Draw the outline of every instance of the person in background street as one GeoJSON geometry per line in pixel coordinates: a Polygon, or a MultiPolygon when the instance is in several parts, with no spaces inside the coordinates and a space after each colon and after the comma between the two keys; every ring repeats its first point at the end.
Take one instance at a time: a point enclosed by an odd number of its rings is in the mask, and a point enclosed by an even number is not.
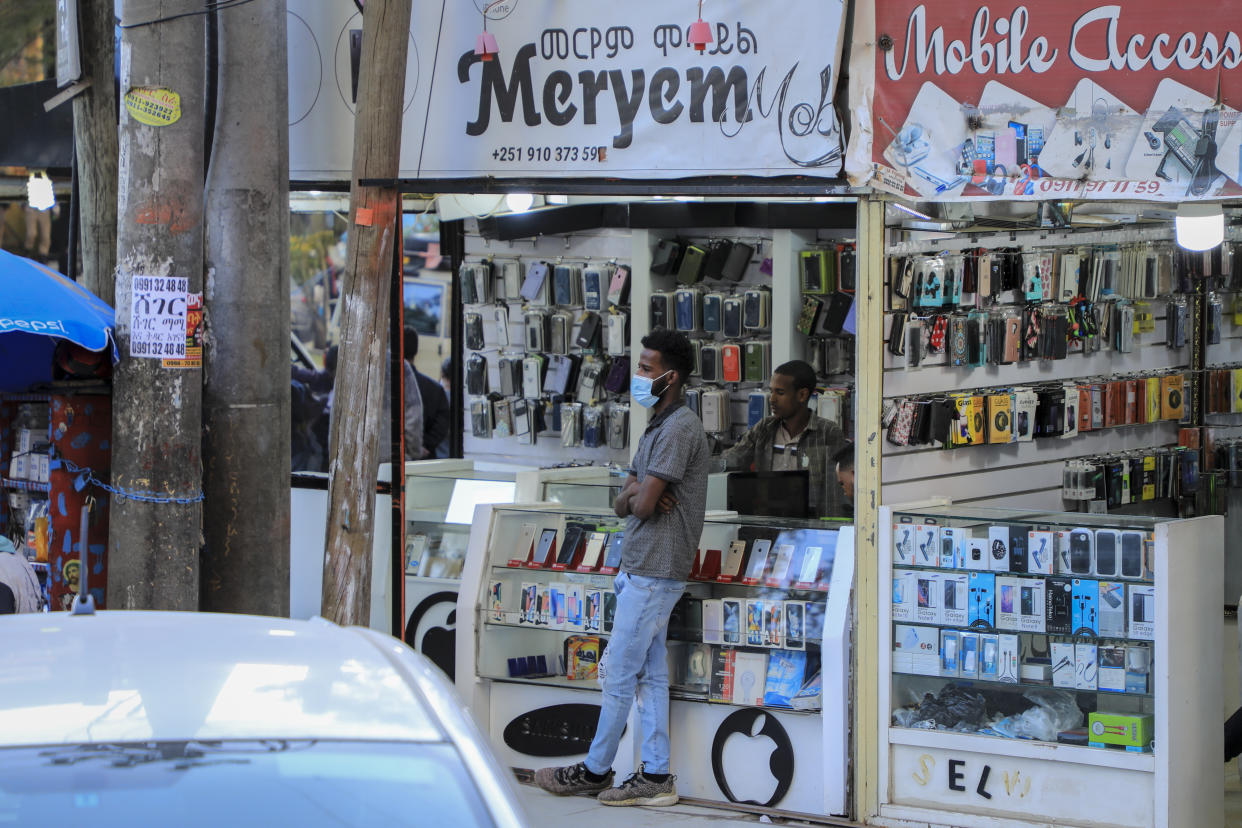
{"type": "Polygon", "coordinates": [[[836,517],[844,515],[842,490],[834,472],[833,457],[846,441],[842,429],[836,424],[813,413],[807,405],[816,385],[815,371],[807,362],[794,360],[776,367],[770,382],[770,406],[772,413],[744,434],[737,444],[723,453],[726,470],[782,471],[804,469],[809,470],[809,515],[817,517],[836,517]]]}
{"type": "Polygon", "coordinates": [[[41,588],[33,568],[24,556],[18,552],[12,540],[0,535],[0,614],[35,612],[40,609],[41,599],[41,588]]]}
{"type": "Polygon", "coordinates": [[[537,785],[555,794],[598,793],[598,800],[605,805],[673,805],[679,800],[669,766],[669,681],[665,642],[670,614],[683,593],[704,523],[710,450],[699,418],[684,405],[681,393],[694,364],[691,346],[684,334],[658,328],[643,338],[636,374],[630,379],[633,402],[652,409],[652,415],[636,450],[631,472],[613,506],[617,516],[626,518],[621,570],[614,581],[617,601],[613,632],[600,664],[603,705],[587,759],[571,766],[540,768],[534,777],[537,785]],[[613,787],[612,765],[636,695],[640,714],[642,737],[642,765],[618,787],[613,787]]]}
{"type": "MultiPolygon", "coordinates": [[[[446,418],[451,416],[448,404],[451,399],[452,389],[452,357],[447,357],[441,362],[439,384],[446,396],[446,418]]],[[[435,458],[447,458],[451,456],[451,448],[448,429],[446,429],[445,435],[436,448],[435,458]]]]}
{"type": "Polygon", "coordinates": [[[854,457],[855,447],[852,442],[845,442],[842,446],[833,456],[836,470],[836,477],[843,490],[843,516],[852,518],[854,513],[854,457]]]}
{"type": "Polygon", "coordinates": [[[413,327],[405,327],[403,337],[403,356],[407,367],[406,382],[409,383],[412,375],[421,403],[422,430],[419,456],[409,456],[409,439],[407,435],[407,459],[433,459],[437,457],[438,448],[448,435],[450,426],[448,398],[439,383],[414,369],[414,362],[418,352],[418,333],[413,327]]]}

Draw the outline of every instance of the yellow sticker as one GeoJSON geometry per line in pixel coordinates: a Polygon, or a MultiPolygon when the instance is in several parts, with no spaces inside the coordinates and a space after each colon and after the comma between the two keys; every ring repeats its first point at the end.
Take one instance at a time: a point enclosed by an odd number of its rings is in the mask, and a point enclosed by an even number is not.
{"type": "Polygon", "coordinates": [[[157,127],[171,125],[181,118],[180,95],[169,89],[146,87],[137,87],[128,91],[125,96],[125,104],[130,115],[143,124],[157,127]]]}

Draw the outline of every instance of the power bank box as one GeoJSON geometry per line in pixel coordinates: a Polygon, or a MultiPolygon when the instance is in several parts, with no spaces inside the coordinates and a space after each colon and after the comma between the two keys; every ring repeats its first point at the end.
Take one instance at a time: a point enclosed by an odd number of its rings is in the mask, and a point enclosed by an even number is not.
{"type": "Polygon", "coordinates": [[[951,676],[955,677],[959,675],[960,641],[960,635],[958,631],[950,630],[942,630],[940,644],[940,675],[945,676],[951,676]]]}
{"type": "Polygon", "coordinates": [[[940,532],[940,567],[961,569],[965,568],[966,550],[966,544],[968,537],[968,532],[965,528],[941,527],[940,532]]]}
{"type": "Polygon", "coordinates": [[[1098,581],[1098,604],[1099,634],[1103,637],[1125,637],[1126,626],[1125,591],[1125,583],[1118,581],[1098,581]]]}
{"type": "Polygon", "coordinates": [[[1120,692],[1125,692],[1126,684],[1126,646],[1099,646],[1097,652],[1099,663],[1097,682],[1099,691],[1120,692]]]}
{"type": "Polygon", "coordinates": [[[1154,640],[1155,612],[1155,585],[1129,585],[1128,590],[1128,598],[1127,605],[1128,613],[1127,622],[1130,639],[1154,640]]]}
{"type": "Polygon", "coordinates": [[[1010,566],[1010,555],[1009,551],[1010,531],[1009,526],[990,526],[988,533],[989,548],[988,557],[988,569],[994,571],[1008,571],[1010,566]]]}
{"type": "Polygon", "coordinates": [[[939,578],[942,590],[941,615],[941,623],[945,625],[964,626],[969,625],[969,575],[965,573],[940,573],[939,578]]]}
{"type": "Polygon", "coordinates": [[[995,627],[995,586],[996,576],[991,573],[975,572],[969,574],[969,624],[973,626],[977,622],[982,622],[990,628],[995,627]]]}
{"type": "Polygon", "coordinates": [[[1097,646],[1093,644],[1075,644],[1075,688],[1082,690],[1095,690],[1097,686],[1097,676],[1098,672],[1097,659],[1097,646]]]}
{"type": "Polygon", "coordinates": [[[916,590],[917,590],[916,577],[918,573],[912,570],[906,570],[894,569],[892,579],[892,601],[891,614],[892,620],[898,622],[915,620],[916,590]]]}
{"type": "Polygon", "coordinates": [[[1098,586],[1096,581],[1076,578],[1072,583],[1072,608],[1071,621],[1073,629],[1072,633],[1076,635],[1086,632],[1095,635],[1099,635],[1098,611],[1098,586]]]}
{"type": "Polygon", "coordinates": [[[1054,687],[1069,688],[1074,688],[1076,683],[1076,666],[1075,645],[1067,642],[1052,642],[1050,646],[1052,666],[1052,682],[1054,687]]]}
{"type": "Polygon", "coordinates": [[[915,578],[916,588],[916,611],[915,620],[921,624],[941,624],[941,608],[942,588],[939,574],[922,571],[918,571],[915,578]]]}
{"type": "Polygon", "coordinates": [[[940,674],[939,641],[939,630],[934,627],[919,626],[898,624],[894,626],[894,638],[893,669],[898,672],[935,676],[940,674]]]}
{"type": "Polygon", "coordinates": [[[915,524],[903,523],[893,525],[893,565],[911,565],[915,563],[914,550],[915,524]]]}
{"type": "Polygon", "coordinates": [[[994,681],[998,679],[1000,666],[999,661],[999,636],[995,634],[979,634],[979,678],[994,681]]]}
{"type": "Polygon", "coordinates": [[[1072,581],[1069,577],[1056,576],[1045,579],[1045,632],[1049,634],[1070,635],[1074,632],[1072,613],[1072,581]]]}
{"type": "Polygon", "coordinates": [[[915,526],[915,563],[920,566],[934,567],[939,565],[938,526],[925,524],[920,524],[915,526]]]}
{"type": "Polygon", "coordinates": [[[988,570],[988,549],[989,543],[986,538],[972,538],[966,538],[964,568],[970,570],[988,570]]]}
{"type": "Polygon", "coordinates": [[[978,677],[979,667],[979,634],[964,631],[960,633],[959,670],[961,677],[972,678],[978,677]]]}
{"type": "Polygon", "coordinates": [[[1012,634],[999,634],[998,639],[998,673],[997,680],[1010,683],[1017,683],[1019,679],[1019,636],[1012,634]]]}
{"type": "Polygon", "coordinates": [[[1018,579],[1019,587],[1017,599],[1018,619],[1018,628],[1024,632],[1045,633],[1045,583],[1043,579],[1033,578],[1018,579]]]}
{"type": "Polygon", "coordinates": [[[1050,575],[1054,573],[1054,532],[1038,530],[1028,532],[1027,549],[1027,564],[1026,571],[1031,574],[1039,574],[1050,575]]]}
{"type": "Polygon", "coordinates": [[[1019,630],[1019,595],[1021,579],[1007,576],[997,576],[995,580],[996,605],[995,626],[997,630],[1019,630]]]}

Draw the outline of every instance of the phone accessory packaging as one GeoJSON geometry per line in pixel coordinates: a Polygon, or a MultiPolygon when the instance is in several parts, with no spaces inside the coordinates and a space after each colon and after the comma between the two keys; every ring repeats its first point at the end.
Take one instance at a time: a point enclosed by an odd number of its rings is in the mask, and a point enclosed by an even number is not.
{"type": "Polygon", "coordinates": [[[970,572],[969,580],[968,621],[970,625],[983,624],[990,628],[996,626],[996,605],[995,601],[997,577],[991,572],[970,572]]]}
{"type": "Polygon", "coordinates": [[[486,399],[471,400],[471,412],[472,436],[479,438],[491,438],[493,433],[492,424],[492,406],[490,401],[486,399]]]}
{"type": "Polygon", "coordinates": [[[603,386],[606,391],[617,394],[622,393],[628,389],[630,382],[630,361],[628,357],[624,356],[614,359],[610,365],[603,386]]]}
{"type": "Polygon", "coordinates": [[[747,406],[747,428],[753,428],[763,419],[767,416],[769,404],[768,393],[761,390],[754,390],[748,395],[747,406]]]}
{"type": "Polygon", "coordinates": [[[548,335],[547,350],[554,354],[567,354],[569,349],[569,339],[573,323],[573,318],[568,312],[558,311],[549,315],[548,320],[548,335]]]}
{"type": "Polygon", "coordinates": [[[721,277],[726,280],[737,282],[743,278],[749,266],[754,250],[752,246],[741,242],[733,242],[721,272],[721,277]]]}
{"type": "Polygon", "coordinates": [[[703,297],[702,312],[702,330],[708,333],[717,333],[722,331],[723,325],[723,305],[725,298],[723,294],[717,293],[709,293],[703,297]]]}
{"type": "Polygon", "coordinates": [[[955,630],[941,630],[940,651],[940,675],[945,676],[957,677],[960,673],[960,632],[955,630]]]}
{"type": "Polygon", "coordinates": [[[600,311],[604,309],[605,299],[609,276],[607,269],[590,267],[582,271],[583,288],[582,293],[583,305],[586,310],[600,311]]]}
{"type": "Polygon", "coordinates": [[[622,404],[614,404],[609,411],[608,440],[609,448],[616,450],[624,449],[628,446],[629,423],[629,406],[622,404]]]}
{"type": "Polygon", "coordinates": [[[652,256],[650,271],[658,275],[670,275],[677,272],[680,264],[683,251],[682,243],[674,239],[661,239],[657,244],[652,256]]]}
{"type": "Polygon", "coordinates": [[[493,310],[493,318],[496,330],[496,344],[501,348],[510,346],[509,325],[509,310],[508,306],[504,304],[499,304],[493,310]]]}
{"type": "Polygon", "coordinates": [[[488,366],[486,357],[479,353],[474,353],[467,359],[466,368],[467,393],[473,396],[485,396],[488,392],[488,366]]]}
{"type": "Polygon", "coordinates": [[[805,250],[800,253],[800,260],[801,288],[803,294],[826,294],[836,286],[831,283],[831,272],[829,266],[830,252],[825,250],[805,250]]]}
{"type": "Polygon", "coordinates": [[[895,565],[913,565],[915,561],[915,524],[909,523],[900,523],[893,526],[893,561],[895,565]]]}
{"type": "Polygon", "coordinates": [[[524,279],[522,264],[518,261],[506,261],[501,266],[500,291],[499,299],[506,300],[516,300],[520,298],[524,279]]]}
{"type": "Polygon", "coordinates": [[[940,527],[938,531],[939,567],[948,569],[955,568],[965,568],[958,560],[964,561],[965,553],[964,548],[967,530],[962,528],[946,527],[940,527]]]}
{"type": "Polygon", "coordinates": [[[745,291],[743,299],[744,304],[743,313],[743,328],[750,331],[766,329],[770,323],[770,304],[771,294],[769,290],[758,288],[745,291]]]}
{"type": "Polygon", "coordinates": [[[722,304],[722,330],[725,338],[740,338],[743,334],[743,299],[734,295],[725,298],[722,304]]]}
{"type": "Polygon", "coordinates": [[[526,276],[520,291],[521,298],[533,304],[547,304],[547,284],[550,268],[546,262],[539,261],[528,264],[526,276]]]}
{"type": "Polygon", "coordinates": [[[549,336],[548,316],[543,310],[532,309],[524,312],[525,342],[525,349],[529,352],[542,352],[546,350],[549,336]]]}
{"type": "Polygon", "coordinates": [[[992,571],[1009,571],[1010,560],[1009,543],[1011,529],[1007,526],[989,526],[988,533],[989,550],[988,555],[988,569],[992,571]]]}
{"type": "Polygon", "coordinates": [[[1071,578],[1059,576],[1053,576],[1044,579],[1044,595],[1045,599],[1044,620],[1046,634],[1069,635],[1073,634],[1073,584],[1071,578]]]}
{"type": "Polygon", "coordinates": [[[1098,615],[1099,591],[1097,581],[1083,578],[1074,578],[1072,584],[1072,600],[1071,623],[1073,635],[1089,634],[1098,636],[1100,633],[1098,615]]]}
{"type": "Polygon", "coordinates": [[[770,374],[770,357],[771,345],[768,340],[753,340],[744,342],[743,381],[750,382],[764,382],[770,374]]]}
{"type": "Polygon", "coordinates": [[[466,345],[467,349],[474,350],[482,350],[485,346],[484,333],[482,315],[476,312],[466,312],[464,315],[464,322],[466,345]]]}
{"type": "Polygon", "coordinates": [[[1051,575],[1054,571],[1054,532],[1045,530],[1034,530],[1028,532],[1027,545],[1027,562],[1026,571],[1031,574],[1040,574],[1051,575]]]}
{"type": "Polygon", "coordinates": [[[673,320],[674,306],[674,294],[670,292],[656,292],[651,294],[649,301],[650,325],[651,330],[670,327],[673,320]]]}
{"type": "Polygon", "coordinates": [[[693,332],[699,330],[702,326],[702,292],[693,288],[684,288],[676,290],[674,295],[675,307],[675,329],[684,332],[693,332]]]}
{"type": "Polygon", "coordinates": [[[1125,605],[1125,583],[1120,581],[1108,581],[1102,580],[1098,582],[1099,598],[1098,602],[1099,622],[1099,634],[1103,637],[1125,637],[1126,610],[1125,605]]]}
{"type": "Polygon", "coordinates": [[[705,431],[709,433],[723,433],[729,430],[729,409],[730,401],[726,392],[721,389],[703,390],[701,398],[702,416],[705,431]]]}
{"type": "Polygon", "coordinates": [[[1129,584],[1127,588],[1127,619],[1128,637],[1132,639],[1154,640],[1156,599],[1154,585],[1129,584]]]}
{"type": "Polygon", "coordinates": [[[599,351],[601,332],[601,320],[599,314],[589,310],[583,318],[575,342],[577,346],[585,351],[599,351]]]}
{"type": "Polygon", "coordinates": [[[607,353],[611,356],[617,356],[624,355],[628,349],[628,313],[622,310],[614,310],[608,315],[607,330],[607,353]]]}
{"type": "Polygon", "coordinates": [[[722,239],[716,239],[708,243],[707,253],[704,263],[702,277],[709,280],[718,280],[724,278],[724,270],[733,246],[733,242],[722,239]]]}
{"type": "Polygon", "coordinates": [[[540,354],[533,354],[527,356],[523,361],[523,374],[522,393],[525,398],[537,398],[541,396],[543,385],[543,374],[545,366],[545,357],[540,354]]]}
{"type": "Polygon", "coordinates": [[[824,303],[811,295],[804,295],[801,300],[801,310],[795,328],[800,334],[809,335],[814,332],[816,323],[820,316],[824,303]]]}
{"type": "Polygon", "coordinates": [[[1098,646],[1094,644],[1086,644],[1078,643],[1074,645],[1075,659],[1075,680],[1074,687],[1079,690],[1097,690],[1098,668],[1098,646]]]}
{"type": "Polygon", "coordinates": [[[892,668],[894,672],[933,676],[940,676],[939,631],[936,627],[902,624],[894,625],[892,668]]]}
{"type": "Polygon", "coordinates": [[[913,563],[919,566],[935,567],[939,565],[939,527],[933,524],[916,524],[914,538],[914,558],[913,563]]]}
{"type": "Polygon", "coordinates": [[[720,346],[721,356],[721,380],[725,382],[742,382],[741,363],[741,350],[739,345],[735,343],[726,343],[720,346]]]}
{"type": "Polygon", "coordinates": [[[582,274],[581,269],[575,266],[563,265],[556,265],[553,271],[553,304],[564,306],[575,306],[582,305],[582,274]]]}
{"type": "Polygon", "coordinates": [[[608,288],[608,301],[611,305],[618,306],[627,304],[629,298],[630,278],[631,270],[628,265],[617,265],[612,273],[608,288]]]}

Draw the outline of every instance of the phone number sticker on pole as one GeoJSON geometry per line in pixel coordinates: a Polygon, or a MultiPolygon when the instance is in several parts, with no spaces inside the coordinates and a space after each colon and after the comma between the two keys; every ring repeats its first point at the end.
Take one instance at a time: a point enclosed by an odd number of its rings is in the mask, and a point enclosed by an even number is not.
{"type": "Polygon", "coordinates": [[[136,358],[162,358],[185,359],[188,304],[188,279],[183,277],[133,275],[130,327],[130,356],[136,358]]]}

